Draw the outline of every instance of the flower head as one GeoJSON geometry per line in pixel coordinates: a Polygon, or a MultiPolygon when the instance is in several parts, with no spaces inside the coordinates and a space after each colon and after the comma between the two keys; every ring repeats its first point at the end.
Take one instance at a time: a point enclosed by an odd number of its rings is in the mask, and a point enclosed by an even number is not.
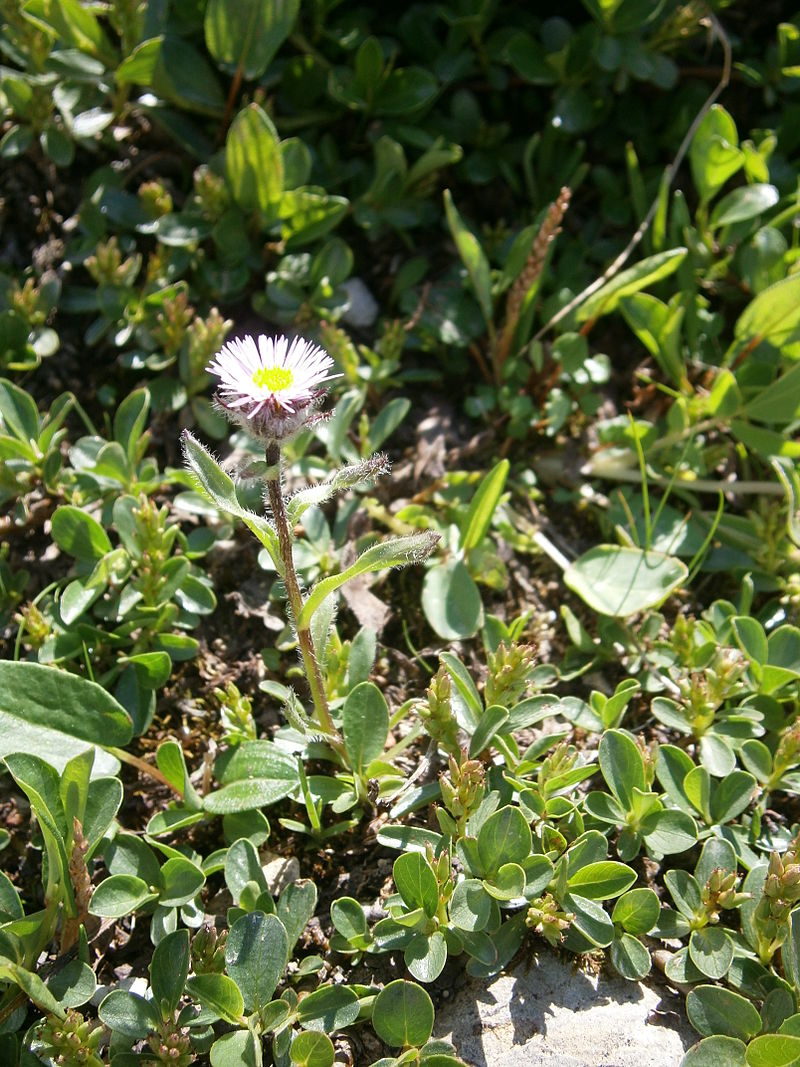
{"type": "Polygon", "coordinates": [[[290,341],[284,336],[274,339],[261,334],[257,340],[249,335],[226,343],[205,369],[220,379],[217,400],[229,418],[258,437],[269,440],[284,440],[306,424],[324,392],[319,386],[337,375],[329,374],[334,362],[323,349],[299,337],[290,341]]]}

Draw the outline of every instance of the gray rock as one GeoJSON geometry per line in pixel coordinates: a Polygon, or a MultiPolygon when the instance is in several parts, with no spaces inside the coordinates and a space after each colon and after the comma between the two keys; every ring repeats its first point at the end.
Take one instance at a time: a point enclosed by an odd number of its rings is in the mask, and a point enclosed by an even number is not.
{"type": "Polygon", "coordinates": [[[699,1039],[682,1016],[682,1002],[678,997],[663,1004],[660,993],[651,987],[607,975],[586,973],[573,963],[543,950],[533,962],[516,966],[509,974],[500,976],[489,984],[470,980],[437,1010],[435,1036],[451,1041],[462,1058],[474,1067],[678,1067],[687,1047],[699,1039]]]}

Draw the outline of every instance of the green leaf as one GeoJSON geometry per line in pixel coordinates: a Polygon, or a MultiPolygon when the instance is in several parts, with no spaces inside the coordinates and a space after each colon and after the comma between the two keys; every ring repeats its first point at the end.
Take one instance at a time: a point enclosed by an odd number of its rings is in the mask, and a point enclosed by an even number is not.
{"type": "MultiPolygon", "coordinates": [[[[753,346],[765,340],[776,348],[780,348],[791,340],[795,339],[800,328],[800,275],[794,274],[773,284],[756,295],[748,304],[736,322],[734,332],[736,340],[743,345],[753,346]]],[[[773,421],[766,417],[764,421],[773,421]]]]}
{"type": "Polygon", "coordinates": [[[748,1067],[794,1067],[800,1060],[800,1036],[778,1033],[780,1034],[765,1034],[755,1038],[747,1047],[746,1060],[748,1067]]]}
{"type": "Polygon", "coordinates": [[[800,364],[795,364],[792,368],[780,376],[745,405],[743,413],[752,419],[774,425],[783,425],[796,419],[800,411],[800,364]]]}
{"type": "Polygon", "coordinates": [[[234,782],[208,794],[203,799],[204,810],[213,815],[226,815],[249,811],[274,804],[291,793],[294,787],[289,788],[285,780],[275,781],[261,778],[234,782]]]}
{"type": "Polygon", "coordinates": [[[457,883],[449,904],[449,913],[451,922],[456,929],[472,932],[481,931],[487,926],[491,912],[491,901],[484,889],[480,880],[473,878],[467,878],[457,883]]]}
{"type": "Polygon", "coordinates": [[[366,549],[351,566],[344,571],[327,577],[316,584],[307,598],[297,623],[298,629],[307,628],[315,610],[329,594],[354,578],[364,573],[384,570],[399,566],[422,563],[434,551],[439,539],[439,535],[430,531],[397,538],[392,538],[366,549]]]}
{"type": "Polygon", "coordinates": [[[239,838],[228,849],[225,857],[224,874],[226,884],[235,904],[238,904],[242,892],[249,883],[255,883],[261,892],[267,892],[269,888],[257,851],[252,841],[246,838],[239,838]]]}
{"type": "Polygon", "coordinates": [[[183,994],[190,967],[190,956],[189,933],[187,929],[180,929],[168,934],[160,940],[154,949],[150,964],[151,987],[154,1001],[158,1008],[163,1019],[170,1019],[175,1011],[183,994]]]}
{"type": "Polygon", "coordinates": [[[584,808],[593,818],[605,823],[615,826],[624,826],[626,815],[625,811],[615,797],[603,792],[595,791],[586,795],[584,799],[584,808]]]}
{"type": "Polygon", "coordinates": [[[325,503],[338,493],[343,492],[365,481],[371,481],[387,471],[385,456],[377,455],[367,460],[343,467],[330,473],[325,480],[298,490],[287,502],[287,515],[289,523],[293,525],[298,523],[308,508],[325,503]]]}
{"type": "Polygon", "coordinates": [[[707,203],[730,177],[742,167],[745,156],[738,146],[738,134],[734,120],[722,106],[715,104],[704,117],[695,132],[690,149],[689,156],[693,179],[703,203],[707,203]]]}
{"type": "Polygon", "coordinates": [[[396,397],[384,405],[370,423],[368,437],[368,449],[376,452],[391,435],[403,421],[410,410],[412,405],[410,400],[405,397],[396,397]]]}
{"type": "Polygon", "coordinates": [[[510,467],[509,460],[503,459],[494,466],[482,479],[474,495],[460,531],[459,546],[462,552],[467,554],[481,543],[488,532],[492,517],[502,494],[510,467]]]}
{"type": "Polygon", "coordinates": [[[206,10],[204,24],[206,46],[216,62],[231,74],[239,67],[245,80],[256,80],[262,77],[279,48],[289,35],[299,11],[300,0],[241,0],[234,9],[226,0],[209,0],[206,10]]]}
{"type": "Polygon", "coordinates": [[[708,823],[713,821],[710,810],[711,782],[710,774],[703,766],[695,767],[688,772],[684,780],[683,787],[686,797],[708,823]]]}
{"type": "Polygon", "coordinates": [[[416,979],[427,984],[435,981],[439,976],[444,968],[447,958],[447,946],[443,933],[437,930],[429,935],[421,931],[417,932],[406,947],[404,953],[404,962],[410,974],[416,979]]]}
{"type": "Polygon", "coordinates": [[[220,115],[224,107],[224,98],[215,73],[204,54],[187,41],[177,35],[167,34],[163,38],[158,52],[152,77],[152,88],[159,94],[187,109],[214,116],[220,115]]]}
{"type": "Polygon", "coordinates": [[[348,200],[342,196],[330,195],[308,188],[301,188],[284,191],[276,210],[281,220],[281,239],[286,242],[287,250],[307,245],[318,240],[337,226],[347,213],[350,205],[348,200]]]}
{"type": "Polygon", "coordinates": [[[360,1008],[358,995],[350,987],[343,985],[324,985],[302,999],[297,1008],[297,1021],[304,1029],[325,1032],[333,1032],[351,1025],[358,1017],[360,1008]]]}
{"type": "Polygon", "coordinates": [[[202,803],[196,793],[191,783],[182,748],[176,740],[168,739],[160,744],[156,753],[156,762],[159,769],[178,793],[183,796],[188,806],[194,810],[200,809],[202,803]]]}
{"type": "Polygon", "coordinates": [[[739,1038],[745,1041],[759,1033],[761,1026],[760,1014],[749,1000],[731,990],[716,986],[702,985],[691,990],[687,997],[686,1006],[689,1020],[695,1029],[703,1036],[720,1035],[739,1038]]]}
{"type": "Polygon", "coordinates": [[[612,965],[623,977],[634,981],[643,979],[649,973],[651,965],[650,955],[647,949],[639,939],[626,932],[621,932],[614,939],[610,947],[610,956],[612,965]]]}
{"type": "Polygon", "coordinates": [[[646,258],[619,273],[588,298],[575,312],[577,323],[584,323],[616,310],[621,300],[650,286],[674,273],[686,257],[688,250],[682,246],[646,258]]]}
{"type": "Polygon", "coordinates": [[[530,855],[532,844],[532,837],[530,828],[519,808],[508,804],[492,814],[483,824],[478,835],[478,853],[485,873],[488,878],[503,865],[509,863],[522,864],[530,855]]]}
{"type": "Polygon", "coordinates": [[[449,651],[441,652],[440,659],[445,666],[451,679],[464,710],[465,723],[460,723],[471,734],[477,729],[484,711],[483,703],[475,685],[467,669],[455,653],[449,651]]]}
{"type": "Polygon", "coordinates": [[[433,917],[437,912],[439,901],[439,890],[437,878],[425,857],[419,853],[406,853],[397,858],[393,867],[393,876],[396,886],[406,905],[411,909],[422,908],[428,917],[433,917]]]}
{"type": "Polygon", "coordinates": [[[144,1038],[159,1025],[160,1020],[155,1005],[141,996],[121,989],[114,989],[104,998],[97,1011],[101,1021],[113,1031],[129,1039],[140,1040],[144,1038]]]}
{"type": "Polygon", "coordinates": [[[294,758],[281,750],[271,741],[244,742],[217,759],[216,773],[224,784],[222,788],[205,796],[203,800],[205,810],[213,814],[225,815],[247,811],[274,803],[292,793],[299,784],[297,764],[294,758]]]}
{"type": "Polygon", "coordinates": [[[113,424],[113,432],[114,440],[121,445],[129,460],[133,462],[142,443],[142,438],[147,425],[147,419],[150,407],[150,393],[145,387],[133,391],[121,402],[115,414],[113,424]]]}
{"type": "Polygon", "coordinates": [[[526,894],[530,896],[542,893],[547,887],[552,879],[553,869],[552,861],[546,856],[533,854],[522,864],[526,879],[526,894]]]}
{"type": "Polygon", "coordinates": [[[366,935],[368,930],[367,921],[362,906],[353,898],[343,897],[335,900],[331,905],[330,910],[331,920],[337,932],[349,941],[366,935]]]}
{"type": "Polygon", "coordinates": [[[509,721],[509,711],[500,705],[490,705],[485,711],[470,741],[469,754],[470,758],[475,758],[488,747],[495,736],[509,721]]]}
{"type": "Polygon", "coordinates": [[[84,816],[83,831],[88,844],[87,859],[92,857],[100,841],[104,836],[120,807],[123,799],[123,786],[118,777],[96,777],[90,783],[84,816]]]}
{"type": "Polygon", "coordinates": [[[762,665],[766,663],[768,658],[768,648],[766,635],[763,628],[756,618],[749,616],[735,616],[730,621],[739,644],[742,650],[755,665],[762,665]]]}
{"type": "Polygon", "coordinates": [[[664,881],[678,909],[685,918],[692,920],[702,911],[702,901],[700,887],[694,877],[686,871],[676,868],[665,872],[664,881]]]}
{"type": "Polygon", "coordinates": [[[39,1009],[53,1014],[59,1019],[63,1019],[65,1014],[63,1007],[58,1003],[53,994],[38,975],[12,960],[0,955],[0,981],[15,983],[39,1009]]]}
{"type": "Polygon", "coordinates": [[[772,465],[785,491],[788,505],[787,530],[789,537],[796,546],[800,547],[800,476],[794,466],[786,461],[781,462],[773,458],[772,465]]]}
{"type": "Polygon", "coordinates": [[[203,821],[202,811],[194,811],[182,805],[172,809],[167,809],[153,815],[147,823],[146,832],[150,837],[157,837],[171,835],[179,830],[184,829],[203,821]]]}
{"type": "Polygon", "coordinates": [[[378,830],[376,837],[379,843],[391,848],[407,851],[414,851],[425,852],[429,843],[435,850],[442,841],[442,834],[423,827],[400,825],[387,825],[378,830]]]}
{"type": "Polygon", "coordinates": [[[483,608],[480,593],[465,564],[460,559],[452,558],[446,562],[432,567],[425,576],[422,592],[422,606],[427,620],[438,636],[445,640],[461,640],[473,636],[481,626],[483,618],[483,608]]]}
{"type": "Polygon", "coordinates": [[[565,584],[579,596],[595,611],[603,615],[626,617],[658,606],[688,578],[688,568],[681,560],[655,551],[646,552],[638,548],[609,545],[597,545],[568,566],[563,575],[565,584]]]}
{"type": "Polygon", "coordinates": [[[660,903],[657,895],[651,888],[634,888],[618,898],[612,913],[612,922],[620,926],[627,932],[635,936],[645,934],[654,928],[658,921],[660,910],[660,903]]]}
{"type": "Polygon", "coordinates": [[[252,103],[239,112],[229,130],[225,147],[225,160],[227,177],[235,202],[246,212],[258,212],[267,217],[274,213],[283,193],[283,162],[278,134],[271,120],[258,104],[252,103]]]}
{"type": "Polygon", "coordinates": [[[16,753],[7,756],[5,762],[15,781],[27,796],[44,840],[47,861],[45,890],[46,900],[56,900],[63,896],[67,912],[74,915],[74,902],[67,850],[67,829],[59,787],[59,777],[54,768],[37,756],[27,753],[16,753]]]}
{"type": "Polygon", "coordinates": [[[342,732],[351,767],[356,774],[363,775],[371,762],[383,753],[389,729],[389,713],[386,699],[376,685],[368,681],[359,684],[348,694],[342,709],[342,732]]]}
{"type": "Polygon", "coordinates": [[[431,102],[438,92],[438,81],[432,73],[420,67],[410,67],[393,70],[386,76],[375,95],[373,109],[376,115],[408,115],[421,109],[431,102]]]}
{"type": "Polygon", "coordinates": [[[656,759],[656,776],[671,800],[683,810],[688,812],[690,809],[683,787],[686,776],[694,766],[692,759],[686,752],[674,745],[663,744],[659,747],[656,759]]]}
{"type": "Polygon", "coordinates": [[[373,1005],[372,1024],[379,1037],[392,1048],[421,1047],[430,1037],[433,1029],[434,1017],[433,1003],[424,989],[414,983],[399,979],[387,984],[377,997],[373,1005]]]}
{"type": "Polygon", "coordinates": [[[633,790],[645,791],[645,778],[643,761],[641,751],[628,733],[618,730],[607,730],[601,739],[598,752],[598,761],[605,781],[626,812],[632,810],[634,797],[633,790]]]}
{"type": "Polygon", "coordinates": [[[52,536],[57,545],[64,551],[81,561],[89,561],[98,560],[111,551],[112,547],[110,540],[99,522],[86,512],[72,505],[61,505],[54,513],[52,519],[52,536]]]}
{"type": "Polygon", "coordinates": [[[118,918],[132,913],[144,905],[158,899],[158,892],[153,892],[148,884],[140,878],[133,875],[117,874],[103,880],[93,893],[89,907],[89,912],[94,915],[106,918],[118,918]]]}
{"type": "Polygon", "coordinates": [[[705,885],[711,877],[714,871],[718,869],[727,874],[736,872],[738,865],[736,853],[730,842],[721,838],[711,837],[706,840],[699,859],[696,865],[694,875],[699,885],[705,885]]]}
{"type": "Polygon", "coordinates": [[[201,868],[188,859],[182,856],[173,856],[166,861],[161,868],[161,873],[164,885],[159,898],[160,905],[168,907],[184,905],[193,899],[202,887],[205,881],[205,876],[201,868]]]}
{"type": "Polygon", "coordinates": [[[781,432],[757,426],[739,419],[732,419],[729,424],[731,433],[749,449],[764,458],[770,459],[773,463],[779,456],[794,461],[800,456],[800,444],[781,432]]]}
{"type": "Polygon", "coordinates": [[[242,507],[237,498],[234,483],[205,448],[188,431],[184,431],[183,445],[186,464],[198,479],[200,489],[219,509],[241,519],[255,535],[270,554],[278,572],[282,574],[283,570],[277,536],[275,531],[266,519],[242,507]]]}
{"type": "Polygon", "coordinates": [[[790,984],[797,986],[800,979],[800,912],[796,908],[789,916],[789,935],[781,947],[781,956],[785,975],[790,984]]]}
{"type": "Polygon", "coordinates": [[[317,890],[314,882],[309,879],[299,879],[282,889],[275,912],[286,928],[290,950],[292,949],[314,914],[317,902],[317,890]]]}
{"type": "Polygon", "coordinates": [[[711,799],[711,814],[713,822],[720,825],[731,821],[746,809],[755,795],[757,786],[755,778],[746,771],[736,770],[715,785],[711,799]]]}
{"type": "Polygon", "coordinates": [[[593,863],[604,861],[608,851],[608,842],[605,836],[598,830],[588,830],[583,833],[570,847],[567,853],[567,876],[570,877],[583,867],[593,863]]]}
{"type": "Polygon", "coordinates": [[[291,1062],[299,1067],[333,1067],[335,1056],[334,1046],[327,1034],[314,1031],[306,1031],[299,1034],[294,1038],[290,1047],[290,1056],[291,1062]]]}
{"type": "Polygon", "coordinates": [[[251,1030],[240,1029],[224,1035],[215,1041],[210,1051],[210,1059],[211,1067],[262,1067],[263,1061],[261,1050],[256,1044],[256,1038],[251,1030]]]}
{"type": "Polygon", "coordinates": [[[745,1051],[747,1046],[737,1038],[721,1036],[711,1036],[703,1039],[689,1050],[682,1060],[681,1067],[746,1067],[745,1051]]]}
{"type": "Polygon", "coordinates": [[[215,766],[216,776],[226,785],[235,782],[257,778],[273,780],[277,783],[283,782],[292,788],[299,784],[299,779],[296,758],[270,740],[244,741],[218,757],[215,766]]]}
{"type": "Polygon", "coordinates": [[[800,678],[800,628],[785,623],[773,631],[768,638],[768,661],[763,670],[762,692],[774,693],[790,682],[800,678]]]}
{"type": "MultiPolygon", "coordinates": [[[[16,750],[36,751],[60,771],[74,755],[86,750],[87,744],[125,746],[133,735],[132,721],[120,704],[100,685],[56,668],[28,662],[0,661],[0,756],[16,750]]],[[[92,775],[115,773],[119,766],[118,761],[102,752],[96,752],[92,775]]]]}
{"type": "Polygon", "coordinates": [[[502,864],[490,878],[484,879],[482,884],[485,891],[496,900],[509,901],[521,898],[525,892],[526,884],[526,878],[525,871],[520,864],[512,862],[502,864]]]}
{"type": "Polygon", "coordinates": [[[740,758],[746,769],[750,771],[762,785],[766,783],[772,774],[773,766],[773,757],[768,747],[760,741],[750,737],[742,743],[740,750],[740,758]]]}
{"type": "Polygon", "coordinates": [[[262,1027],[262,1032],[276,1031],[282,1028],[292,1014],[292,1008],[287,1000],[277,999],[272,1001],[261,1011],[260,1016],[262,1027]]]}
{"type": "Polygon", "coordinates": [[[19,894],[8,876],[5,872],[0,871],[0,925],[24,917],[24,911],[19,894]]]}
{"type": "Polygon", "coordinates": [[[628,890],[636,880],[636,872],[626,865],[615,861],[605,860],[600,862],[592,863],[582,867],[569,877],[568,886],[570,892],[592,900],[603,900],[618,896],[628,890]]]}
{"type": "MultiPolygon", "coordinates": [[[[574,932],[579,936],[581,943],[587,942],[592,946],[603,948],[609,946],[613,941],[615,932],[612,921],[601,905],[594,901],[568,892],[562,901],[565,909],[573,913],[575,917],[572,922],[567,937],[567,948],[570,944],[570,937],[574,932]]],[[[580,951],[586,951],[584,946],[580,951]]]]}
{"type": "Polygon", "coordinates": [[[711,227],[719,227],[750,220],[773,207],[779,201],[779,192],[775,186],[764,183],[756,183],[733,190],[716,203],[710,217],[711,227]]]}
{"type": "Polygon", "coordinates": [[[227,939],[225,956],[228,975],[235,981],[242,994],[246,1010],[260,1012],[269,1002],[286,966],[289,948],[286,930],[280,920],[275,915],[267,915],[262,912],[253,912],[239,918],[232,926],[227,939]]]}
{"type": "Polygon", "coordinates": [[[695,965],[706,977],[716,980],[722,979],[728,971],[732,962],[734,954],[734,946],[732,940],[725,930],[718,927],[709,926],[693,931],[689,943],[689,954],[692,961],[695,965]]]}
{"type": "Polygon", "coordinates": [[[89,965],[78,959],[73,959],[48,979],[47,986],[63,1008],[78,1007],[90,1000],[97,990],[97,983],[94,973],[89,965]]]}
{"type": "Polygon", "coordinates": [[[0,414],[7,430],[11,432],[17,439],[28,444],[38,441],[39,431],[39,419],[38,410],[35,402],[29,394],[7,379],[0,378],[0,414]]]}
{"type": "Polygon", "coordinates": [[[478,240],[466,226],[454,204],[450,190],[444,190],[444,199],[447,221],[460,256],[467,270],[473,292],[477,300],[490,336],[494,335],[494,316],[489,262],[478,240]]]}
{"type": "Polygon", "coordinates": [[[244,1003],[241,992],[235,982],[225,974],[207,973],[193,976],[186,981],[186,992],[226,1022],[234,1025],[241,1022],[244,1011],[244,1003]]]}
{"type": "Polygon", "coordinates": [[[114,49],[108,40],[94,11],[84,6],[77,0],[29,0],[25,8],[25,17],[51,31],[61,42],[62,47],[72,47],[102,61],[112,67],[117,59],[114,49]]]}
{"type": "Polygon", "coordinates": [[[134,667],[138,684],[144,689],[155,690],[166,684],[172,670],[172,662],[168,653],[164,651],[155,651],[136,654],[120,658],[120,662],[131,663],[134,667]]]}
{"type": "Polygon", "coordinates": [[[83,825],[86,805],[88,798],[89,783],[94,757],[94,749],[87,749],[86,751],[70,759],[62,772],[58,790],[63,809],[65,827],[72,828],[74,818],[83,825]]]}

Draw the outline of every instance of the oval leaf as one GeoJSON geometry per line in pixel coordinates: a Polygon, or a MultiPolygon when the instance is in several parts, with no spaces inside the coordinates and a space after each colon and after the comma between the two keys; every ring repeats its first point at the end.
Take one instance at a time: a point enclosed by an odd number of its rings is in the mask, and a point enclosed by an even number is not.
{"type": "Polygon", "coordinates": [[[590,607],[600,614],[618,617],[626,617],[658,606],[685,581],[688,575],[688,567],[680,560],[657,552],[611,545],[598,545],[571,563],[564,573],[564,583],[590,607]]]}

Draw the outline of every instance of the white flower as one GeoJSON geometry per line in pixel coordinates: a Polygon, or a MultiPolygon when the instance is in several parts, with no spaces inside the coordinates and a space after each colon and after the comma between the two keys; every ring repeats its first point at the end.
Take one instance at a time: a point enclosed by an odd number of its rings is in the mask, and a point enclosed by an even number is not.
{"type": "Polygon", "coordinates": [[[225,344],[205,369],[220,379],[217,398],[227,416],[261,438],[280,440],[289,437],[308,421],[312,411],[325,391],[318,386],[337,376],[329,373],[334,363],[323,349],[299,337],[290,342],[285,336],[274,339],[261,334],[257,340],[248,335],[225,344]]]}

